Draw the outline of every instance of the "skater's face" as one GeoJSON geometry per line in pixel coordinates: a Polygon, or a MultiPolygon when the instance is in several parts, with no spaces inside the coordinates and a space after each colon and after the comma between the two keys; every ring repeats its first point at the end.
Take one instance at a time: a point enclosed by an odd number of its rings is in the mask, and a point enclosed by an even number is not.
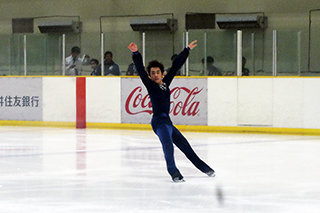
{"type": "Polygon", "coordinates": [[[150,70],[150,78],[155,82],[160,85],[162,84],[162,79],[164,76],[164,75],[161,71],[159,67],[151,67],[150,70]]]}

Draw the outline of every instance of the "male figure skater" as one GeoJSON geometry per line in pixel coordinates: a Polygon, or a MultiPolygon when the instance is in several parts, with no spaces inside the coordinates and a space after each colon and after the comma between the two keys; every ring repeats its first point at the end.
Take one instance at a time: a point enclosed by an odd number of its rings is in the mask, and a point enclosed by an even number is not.
{"type": "Polygon", "coordinates": [[[151,123],[153,130],[160,140],[162,145],[168,171],[174,182],[184,182],[183,177],[175,165],[173,144],[175,144],[198,169],[204,173],[211,177],[215,176],[215,171],[211,168],[198,157],[186,139],[177,128],[173,126],[172,122],[169,116],[170,104],[170,91],[169,87],[176,73],[185,62],[189,54],[189,51],[196,47],[197,45],[195,40],[188,45],[178,56],[172,63],[170,71],[164,77],[164,65],[155,60],[150,61],[146,73],[143,63],[141,54],[138,52],[138,48],[135,43],[131,43],[128,47],[133,52],[133,60],[140,77],[143,83],[146,87],[151,100],[153,113],[151,123]]]}

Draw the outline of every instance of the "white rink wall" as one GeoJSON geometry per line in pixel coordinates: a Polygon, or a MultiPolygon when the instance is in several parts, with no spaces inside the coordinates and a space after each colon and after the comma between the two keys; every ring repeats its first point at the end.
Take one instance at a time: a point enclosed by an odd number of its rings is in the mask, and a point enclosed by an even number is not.
{"type": "Polygon", "coordinates": [[[76,119],[76,78],[74,77],[64,78],[66,77],[43,77],[43,83],[42,87],[43,91],[43,121],[67,122],[74,122],[76,119]]]}
{"type": "Polygon", "coordinates": [[[110,123],[121,123],[121,78],[117,77],[109,77],[105,78],[95,77],[86,78],[86,97],[87,105],[86,103],[87,109],[87,122],[110,123]]]}
{"type": "Polygon", "coordinates": [[[208,126],[266,126],[288,128],[320,128],[320,96],[316,94],[320,87],[320,78],[284,78],[279,77],[275,78],[208,78],[208,126]]]}
{"type": "MultiPolygon", "coordinates": [[[[320,91],[320,78],[286,77],[266,77],[258,78],[250,77],[246,78],[226,77],[208,77],[207,80],[206,100],[201,100],[202,104],[207,104],[207,107],[201,109],[207,117],[206,125],[227,127],[246,126],[292,128],[320,129],[320,97],[317,92],[320,91]]],[[[122,108],[121,90],[126,84],[127,80],[131,82],[130,78],[112,77],[86,77],[86,114],[87,122],[96,123],[121,123],[122,108]]],[[[43,109],[38,111],[42,114],[42,121],[63,122],[76,122],[76,77],[40,77],[35,79],[42,78],[42,97],[39,98],[39,105],[43,109]]],[[[18,119],[7,119],[8,115],[4,118],[3,113],[8,111],[4,99],[10,91],[10,87],[4,88],[0,86],[0,120],[16,120],[18,119]]],[[[171,86],[171,88],[186,80],[186,78],[176,78],[171,86]]],[[[28,80],[31,88],[32,88],[32,78],[28,80]]],[[[11,118],[16,118],[17,115],[13,113],[11,118]]],[[[1,77],[0,80],[5,81],[6,77],[1,77]]],[[[10,78],[11,80],[24,78],[21,77],[17,78],[10,78]]],[[[136,123],[142,123],[138,118],[136,123]]],[[[22,96],[25,94],[16,94],[22,96]]],[[[16,113],[21,113],[21,110],[16,113]]]]}
{"type": "MultiPolygon", "coordinates": [[[[86,78],[86,96],[87,104],[86,108],[87,112],[87,122],[110,123],[121,123],[121,110],[120,106],[121,102],[120,91],[120,77],[97,78],[93,77],[91,78],[86,78]]],[[[43,112],[43,121],[68,122],[76,122],[76,77],[43,77],[43,101],[45,110],[43,112]]]]}

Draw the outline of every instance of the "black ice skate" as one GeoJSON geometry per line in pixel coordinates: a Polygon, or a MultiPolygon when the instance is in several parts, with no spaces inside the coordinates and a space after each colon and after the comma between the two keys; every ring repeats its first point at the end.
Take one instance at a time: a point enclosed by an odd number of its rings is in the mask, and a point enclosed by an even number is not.
{"type": "Polygon", "coordinates": [[[172,178],[174,182],[185,182],[185,181],[182,176],[178,177],[180,176],[172,178]]]}
{"type": "Polygon", "coordinates": [[[172,176],[172,180],[175,182],[185,182],[185,179],[184,181],[183,177],[179,171],[176,171],[172,176]]]}
{"type": "Polygon", "coordinates": [[[210,171],[205,173],[206,174],[210,177],[214,177],[215,175],[215,171],[213,170],[210,171]]]}

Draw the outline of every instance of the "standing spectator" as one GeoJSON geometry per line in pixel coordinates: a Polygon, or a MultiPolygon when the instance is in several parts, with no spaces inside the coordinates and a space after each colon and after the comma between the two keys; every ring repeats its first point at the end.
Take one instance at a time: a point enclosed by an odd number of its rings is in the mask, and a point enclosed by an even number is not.
{"type": "Polygon", "coordinates": [[[246,62],[246,58],[244,57],[242,57],[242,76],[249,76],[249,71],[250,73],[249,69],[245,68],[246,62]]]}
{"type": "Polygon", "coordinates": [[[80,47],[76,46],[73,46],[71,50],[71,55],[66,58],[66,75],[74,76],[79,75],[81,75],[82,69],[82,65],[87,65],[89,64],[90,56],[86,54],[84,54],[81,58],[80,55],[81,51],[80,47]]]}

